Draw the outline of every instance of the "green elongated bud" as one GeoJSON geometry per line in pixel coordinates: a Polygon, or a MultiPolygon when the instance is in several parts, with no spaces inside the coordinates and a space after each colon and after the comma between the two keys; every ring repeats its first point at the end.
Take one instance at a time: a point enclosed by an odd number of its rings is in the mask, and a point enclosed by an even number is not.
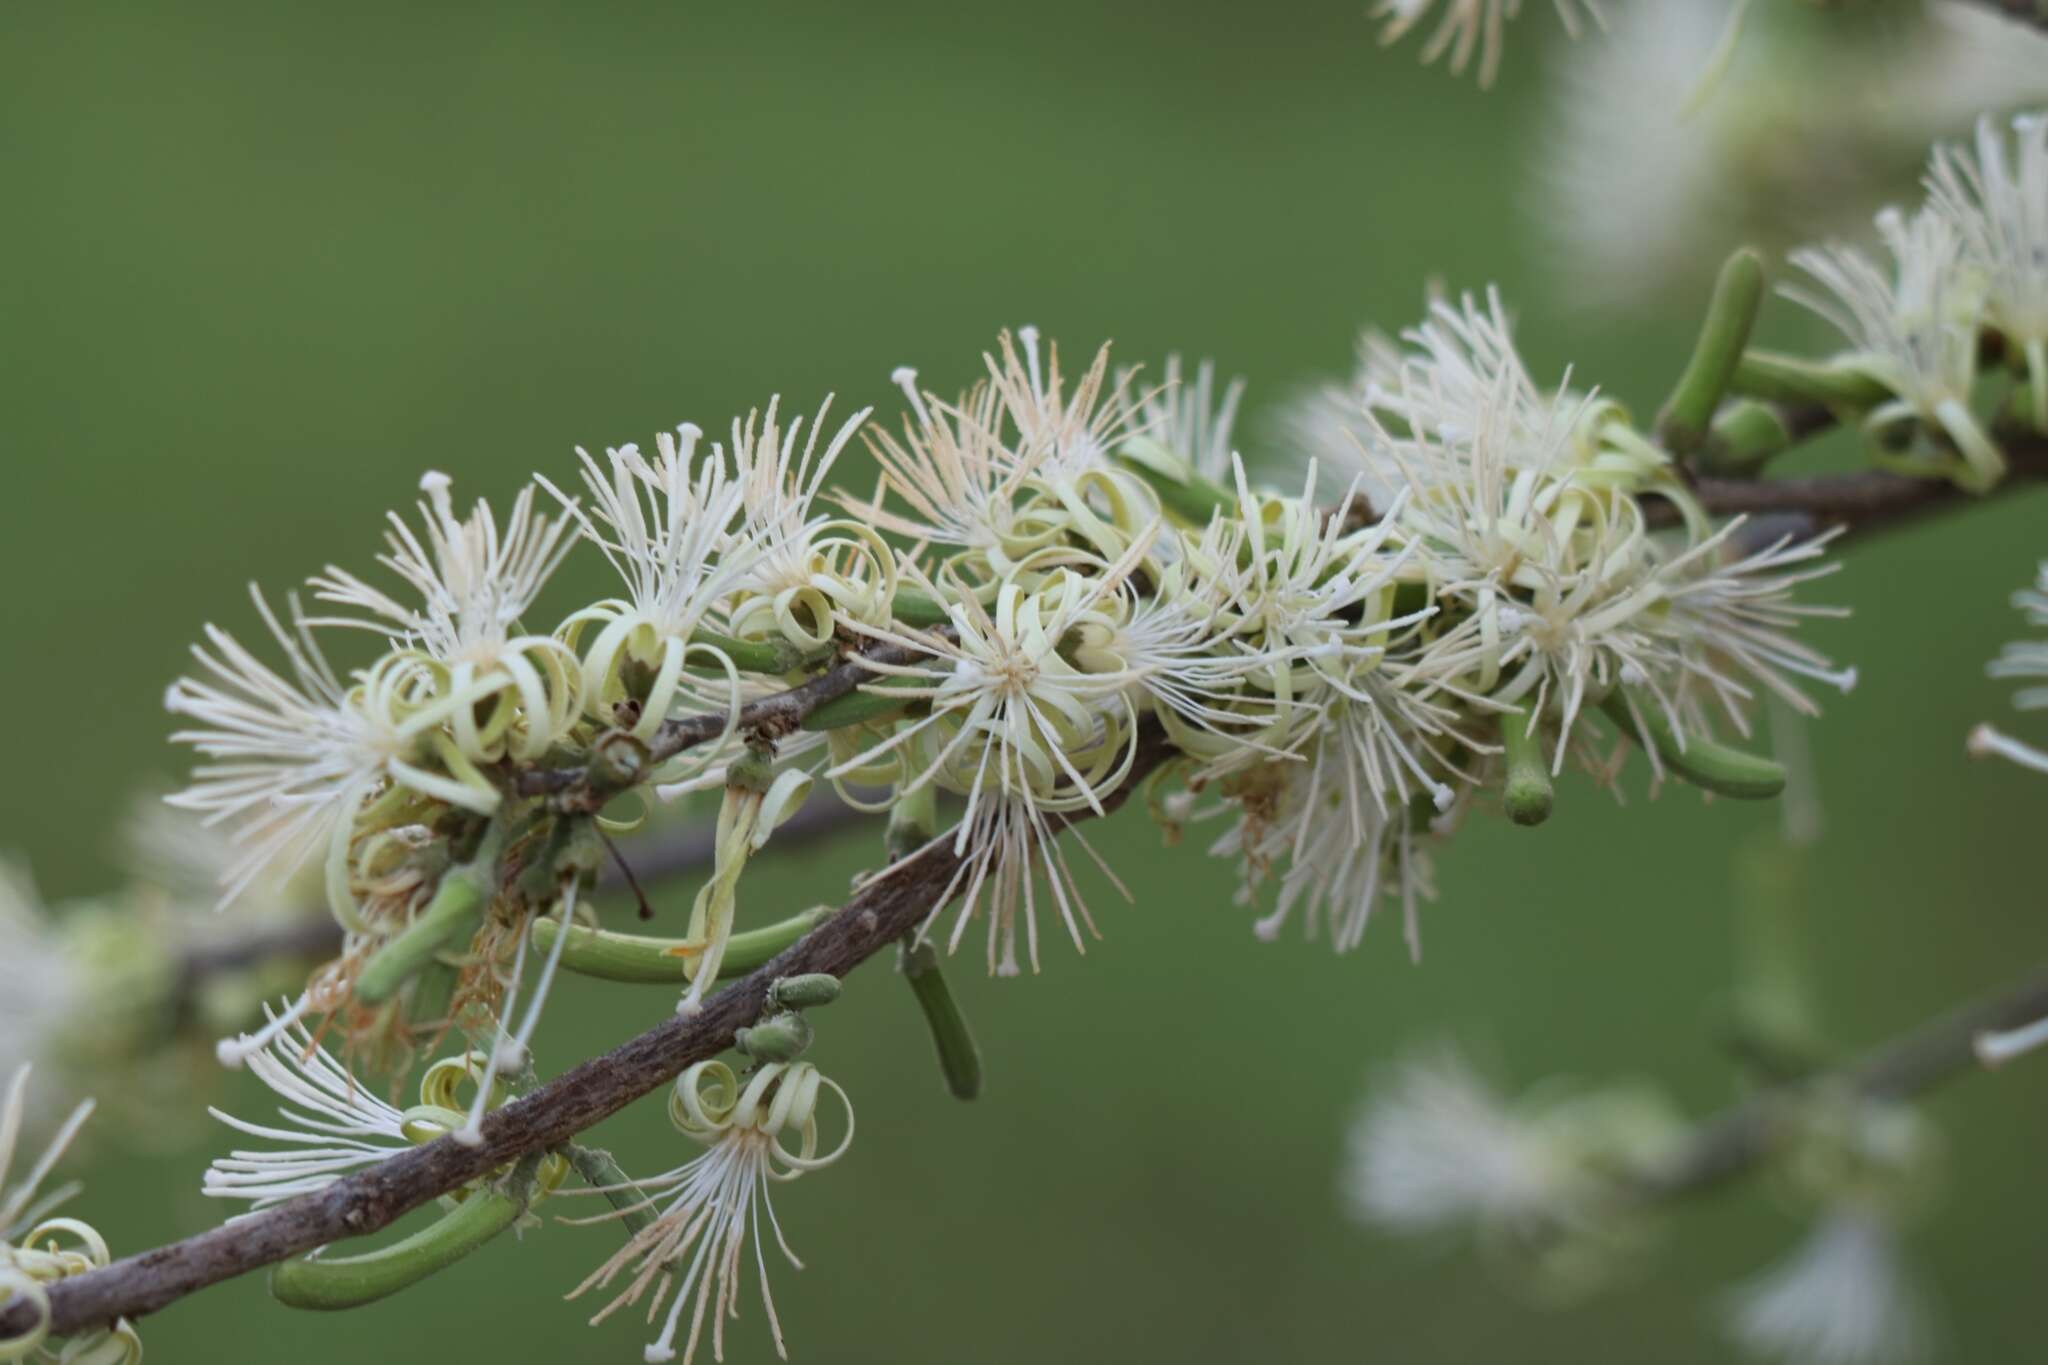
{"type": "Polygon", "coordinates": [[[655,1207],[638,1188],[608,1150],[571,1142],[562,1149],[571,1166],[587,1185],[599,1191],[616,1212],[629,1235],[636,1235],[651,1224],[656,1215],[655,1207]]]}
{"type": "Polygon", "coordinates": [[[890,809],[885,838],[886,855],[893,862],[914,852],[929,842],[936,833],[937,814],[935,785],[928,783],[912,792],[900,795],[890,809]]]}
{"type": "Polygon", "coordinates": [[[1786,783],[1786,771],[1778,762],[1695,735],[1681,738],[1653,699],[1627,689],[1616,689],[1602,704],[1607,715],[1625,734],[1653,746],[1666,769],[1707,791],[1737,799],[1764,799],[1780,795],[1786,783]]]}
{"type": "Polygon", "coordinates": [[[1694,456],[1701,471],[1730,476],[1751,476],[1760,471],[1770,460],[1790,447],[1795,439],[1790,428],[1773,405],[1752,400],[1742,400],[1730,405],[1715,418],[1709,440],[1694,456]]]}
{"type": "Polygon", "coordinates": [[[767,995],[770,1010],[796,1010],[827,1005],[835,1001],[841,993],[841,981],[829,973],[807,973],[775,979],[767,995]]]}
{"type": "MultiPolygon", "coordinates": [[[[572,924],[561,952],[560,966],[587,976],[624,983],[682,985],[689,983],[689,965],[697,954],[687,940],[623,934],[572,924]]],[[[831,907],[818,906],[776,923],[731,935],[720,968],[720,980],[735,979],[759,968],[834,913],[831,907]]],[[[534,950],[544,953],[552,951],[555,937],[562,932],[558,919],[543,919],[533,922],[534,950]]]]}
{"type": "Polygon", "coordinates": [[[1533,826],[1543,823],[1552,813],[1554,796],[1550,773],[1543,751],[1540,721],[1530,708],[1520,708],[1502,715],[1501,730],[1507,768],[1503,791],[1503,804],[1511,820],[1520,825],[1533,826]]]}
{"type": "Polygon", "coordinates": [[[742,1027],[736,1031],[734,1045],[741,1052],[759,1062],[789,1062],[801,1055],[810,1045],[814,1037],[813,1028],[802,1015],[790,1011],[766,1016],[752,1027],[742,1027]]]}
{"type": "Polygon", "coordinates": [[[898,591],[892,599],[891,612],[895,621],[908,625],[927,628],[950,624],[951,618],[946,606],[928,594],[915,590],[905,589],[898,591]]]}
{"type": "Polygon", "coordinates": [[[941,1070],[950,1093],[960,1100],[974,1100],[982,1090],[983,1074],[980,1054],[969,1027],[943,976],[937,951],[928,942],[906,943],[899,947],[898,970],[908,982],[932,1034],[941,1070]]]}
{"type": "Polygon", "coordinates": [[[1191,471],[1180,477],[1150,463],[1126,454],[1118,454],[1118,463],[1144,480],[1160,499],[1162,506],[1177,518],[1194,527],[1206,527],[1215,515],[1232,516],[1237,512],[1237,499],[1229,490],[1191,471]]]}
{"type": "Polygon", "coordinates": [[[478,1189],[428,1227],[386,1247],[359,1256],[288,1260],[273,1267],[269,1283],[272,1296],[288,1307],[322,1311],[349,1309],[373,1302],[411,1286],[467,1256],[513,1225],[525,1211],[526,1202],[494,1189],[478,1189]]]}
{"type": "Polygon", "coordinates": [[[437,957],[418,973],[414,990],[406,1002],[407,1017],[415,1025],[434,1023],[448,1018],[460,977],[459,969],[437,957]]]}
{"type": "Polygon", "coordinates": [[[381,947],[364,966],[355,985],[355,1000],[372,1006],[392,998],[405,983],[425,968],[444,947],[473,936],[484,911],[497,889],[498,863],[504,837],[501,821],[493,821],[470,863],[445,872],[433,897],[408,928],[381,947]]]}
{"type": "Polygon", "coordinates": [[[1728,385],[1732,391],[1754,398],[1793,403],[1818,403],[1829,407],[1870,408],[1886,401],[1893,395],[1882,383],[1861,373],[1818,364],[1778,353],[1753,349],[1743,354],[1728,385]]]}
{"type": "Polygon", "coordinates": [[[1764,289],[1763,261],[1755,250],[1745,247],[1733,253],[1721,267],[1698,339],[1687,364],[1657,420],[1657,433],[1674,454],[1689,455],[1705,441],[1711,420],[1741,360],[1758,312],[1764,289]]]}
{"type": "Polygon", "coordinates": [[[801,722],[801,728],[807,731],[827,731],[865,722],[888,718],[899,713],[920,698],[891,696],[890,692],[899,688],[917,688],[925,684],[907,679],[894,682],[882,681],[824,703],[811,711],[801,722]]]}
{"type": "Polygon", "coordinates": [[[691,633],[690,644],[714,648],[724,653],[740,672],[782,675],[808,667],[832,657],[836,649],[831,644],[808,650],[787,640],[742,641],[711,631],[699,629],[691,633]]]}

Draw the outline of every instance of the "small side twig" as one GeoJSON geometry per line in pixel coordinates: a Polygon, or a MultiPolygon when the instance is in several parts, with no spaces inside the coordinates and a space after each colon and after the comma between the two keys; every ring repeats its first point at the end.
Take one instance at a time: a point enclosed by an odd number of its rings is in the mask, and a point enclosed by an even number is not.
{"type": "Polygon", "coordinates": [[[1638,1182],[1638,1193],[1645,1198],[1667,1198],[1707,1190],[1743,1172],[1775,1150],[1799,1097],[1817,1088],[1843,1087],[1871,1099],[1906,1099],[1956,1076],[1982,1068],[1974,1046],[1979,1034],[2008,1030],[2048,1016],[2048,969],[2008,989],[1967,1004],[1923,1024],[1870,1051],[1844,1067],[1813,1078],[1765,1090],[1700,1124],[1668,1164],[1638,1182]]]}

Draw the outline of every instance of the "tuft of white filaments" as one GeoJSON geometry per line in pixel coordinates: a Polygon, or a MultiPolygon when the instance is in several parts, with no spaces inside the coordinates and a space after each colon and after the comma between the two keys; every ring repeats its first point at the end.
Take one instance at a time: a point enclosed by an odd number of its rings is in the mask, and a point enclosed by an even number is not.
{"type": "Polygon", "coordinates": [[[1824,1214],[1803,1244],[1780,1263],[1764,1271],[1735,1291],[1728,1308],[1729,1332],[1739,1344],[1760,1357],[1790,1365],[1896,1365],[1921,1358],[1930,1345],[1925,1310],[1921,1295],[1901,1258],[1895,1231],[1882,1215],[1849,1205],[1824,1214]]]}

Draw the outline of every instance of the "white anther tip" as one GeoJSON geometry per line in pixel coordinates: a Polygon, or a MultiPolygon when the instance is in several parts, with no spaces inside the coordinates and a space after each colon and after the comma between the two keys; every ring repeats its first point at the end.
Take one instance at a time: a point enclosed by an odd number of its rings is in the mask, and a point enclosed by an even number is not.
{"type": "Polygon", "coordinates": [[[913,367],[905,365],[897,367],[891,372],[890,379],[891,383],[900,387],[914,383],[919,372],[913,367]]]}
{"type": "Polygon", "coordinates": [[[218,1064],[225,1068],[238,1070],[243,1068],[250,1050],[243,1039],[219,1039],[215,1045],[215,1054],[218,1064]]]}
{"type": "Polygon", "coordinates": [[[418,486],[422,491],[431,493],[449,488],[452,484],[452,478],[443,472],[430,470],[422,475],[418,486]]]}

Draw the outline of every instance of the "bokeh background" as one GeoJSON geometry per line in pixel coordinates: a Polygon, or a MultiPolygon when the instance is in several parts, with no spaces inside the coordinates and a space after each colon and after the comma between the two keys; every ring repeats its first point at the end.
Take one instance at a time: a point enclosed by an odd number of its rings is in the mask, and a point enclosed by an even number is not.
{"type": "MultiPolygon", "coordinates": [[[[1346,367],[1359,323],[1409,321],[1429,279],[1507,289],[1530,357],[1651,408],[1684,352],[1698,297],[1679,290],[1623,323],[1574,310],[1523,215],[1542,140],[1547,12],[1524,21],[1490,95],[1379,49],[1358,3],[966,6],[893,0],[888,5],[11,5],[0,19],[0,123],[7,278],[0,330],[6,753],[0,843],[27,857],[53,899],[113,884],[111,811],[135,784],[177,771],[158,701],[203,620],[249,630],[246,580],[282,587],[331,560],[366,567],[384,510],[408,503],[426,466],[503,502],[529,472],[690,419],[713,429],[772,394],[891,407],[890,368],[912,362],[939,388],[969,379],[998,326],[1034,322],[1078,352],[1107,337],[1133,362],[1185,350],[1252,378],[1246,453],[1266,450],[1260,418],[1296,386],[1346,367]]],[[[1732,857],[1777,814],[1673,792],[1621,806],[1573,781],[1540,833],[1478,820],[1445,852],[1417,966],[1388,920],[1348,959],[1296,940],[1261,946],[1197,842],[1169,851],[1135,811],[1098,836],[1136,903],[1097,893],[1105,941],[1018,982],[954,973],[988,1056],[988,1093],[972,1106],[945,1098],[910,1000],[885,970],[859,974],[814,1054],[857,1097],[861,1135],[844,1164],[788,1190],[777,1207],[809,1270],[776,1275],[793,1353],[806,1361],[1721,1361],[1713,1295],[1796,1240],[1797,1219],[1761,1186],[1691,1206],[1626,1288],[1563,1313],[1524,1304],[1469,1254],[1392,1242],[1347,1221],[1336,1194],[1343,1130],[1372,1072],[1423,1040],[1460,1038],[1511,1087],[1552,1075],[1652,1074],[1699,1112],[1737,1092],[1714,1028],[1733,963],[1732,857]]],[[[2010,977],[2048,950],[2037,859],[2048,788],[1962,755],[1965,731],[2006,704],[1981,665],[2018,626],[2005,600],[2045,551],[2037,497],[1979,512],[1856,547],[1828,591],[1857,615],[1815,634],[1864,678],[1811,732],[1828,818],[1804,909],[1828,1023],[1844,1041],[1871,1040],[2010,977]]],[[[594,1332],[560,1295],[607,1251],[607,1233],[548,1226],[385,1304],[335,1320],[276,1308],[253,1277],[148,1320],[152,1361],[636,1360],[643,1331],[629,1314],[594,1332]]],[[[1951,1360],[2039,1359],[2048,1062],[1958,1084],[1931,1104],[1950,1144],[1946,1193],[1914,1244],[1940,1294],[1951,1360]]],[[[197,1178],[218,1137],[201,1126],[98,1135],[77,1209],[128,1251],[209,1225],[197,1178]]],[[[568,982],[549,1011],[542,1063],[566,1065],[668,1013],[670,997],[568,982]]],[[[833,898],[877,851],[863,835],[749,873],[749,900],[782,907],[833,898]]],[[[599,1132],[644,1165],[680,1159],[657,1107],[641,1106],[599,1132]]],[[[760,1361],[772,1351],[751,1286],[728,1358],[760,1361]]],[[[581,561],[541,614],[601,582],[581,561]]]]}

